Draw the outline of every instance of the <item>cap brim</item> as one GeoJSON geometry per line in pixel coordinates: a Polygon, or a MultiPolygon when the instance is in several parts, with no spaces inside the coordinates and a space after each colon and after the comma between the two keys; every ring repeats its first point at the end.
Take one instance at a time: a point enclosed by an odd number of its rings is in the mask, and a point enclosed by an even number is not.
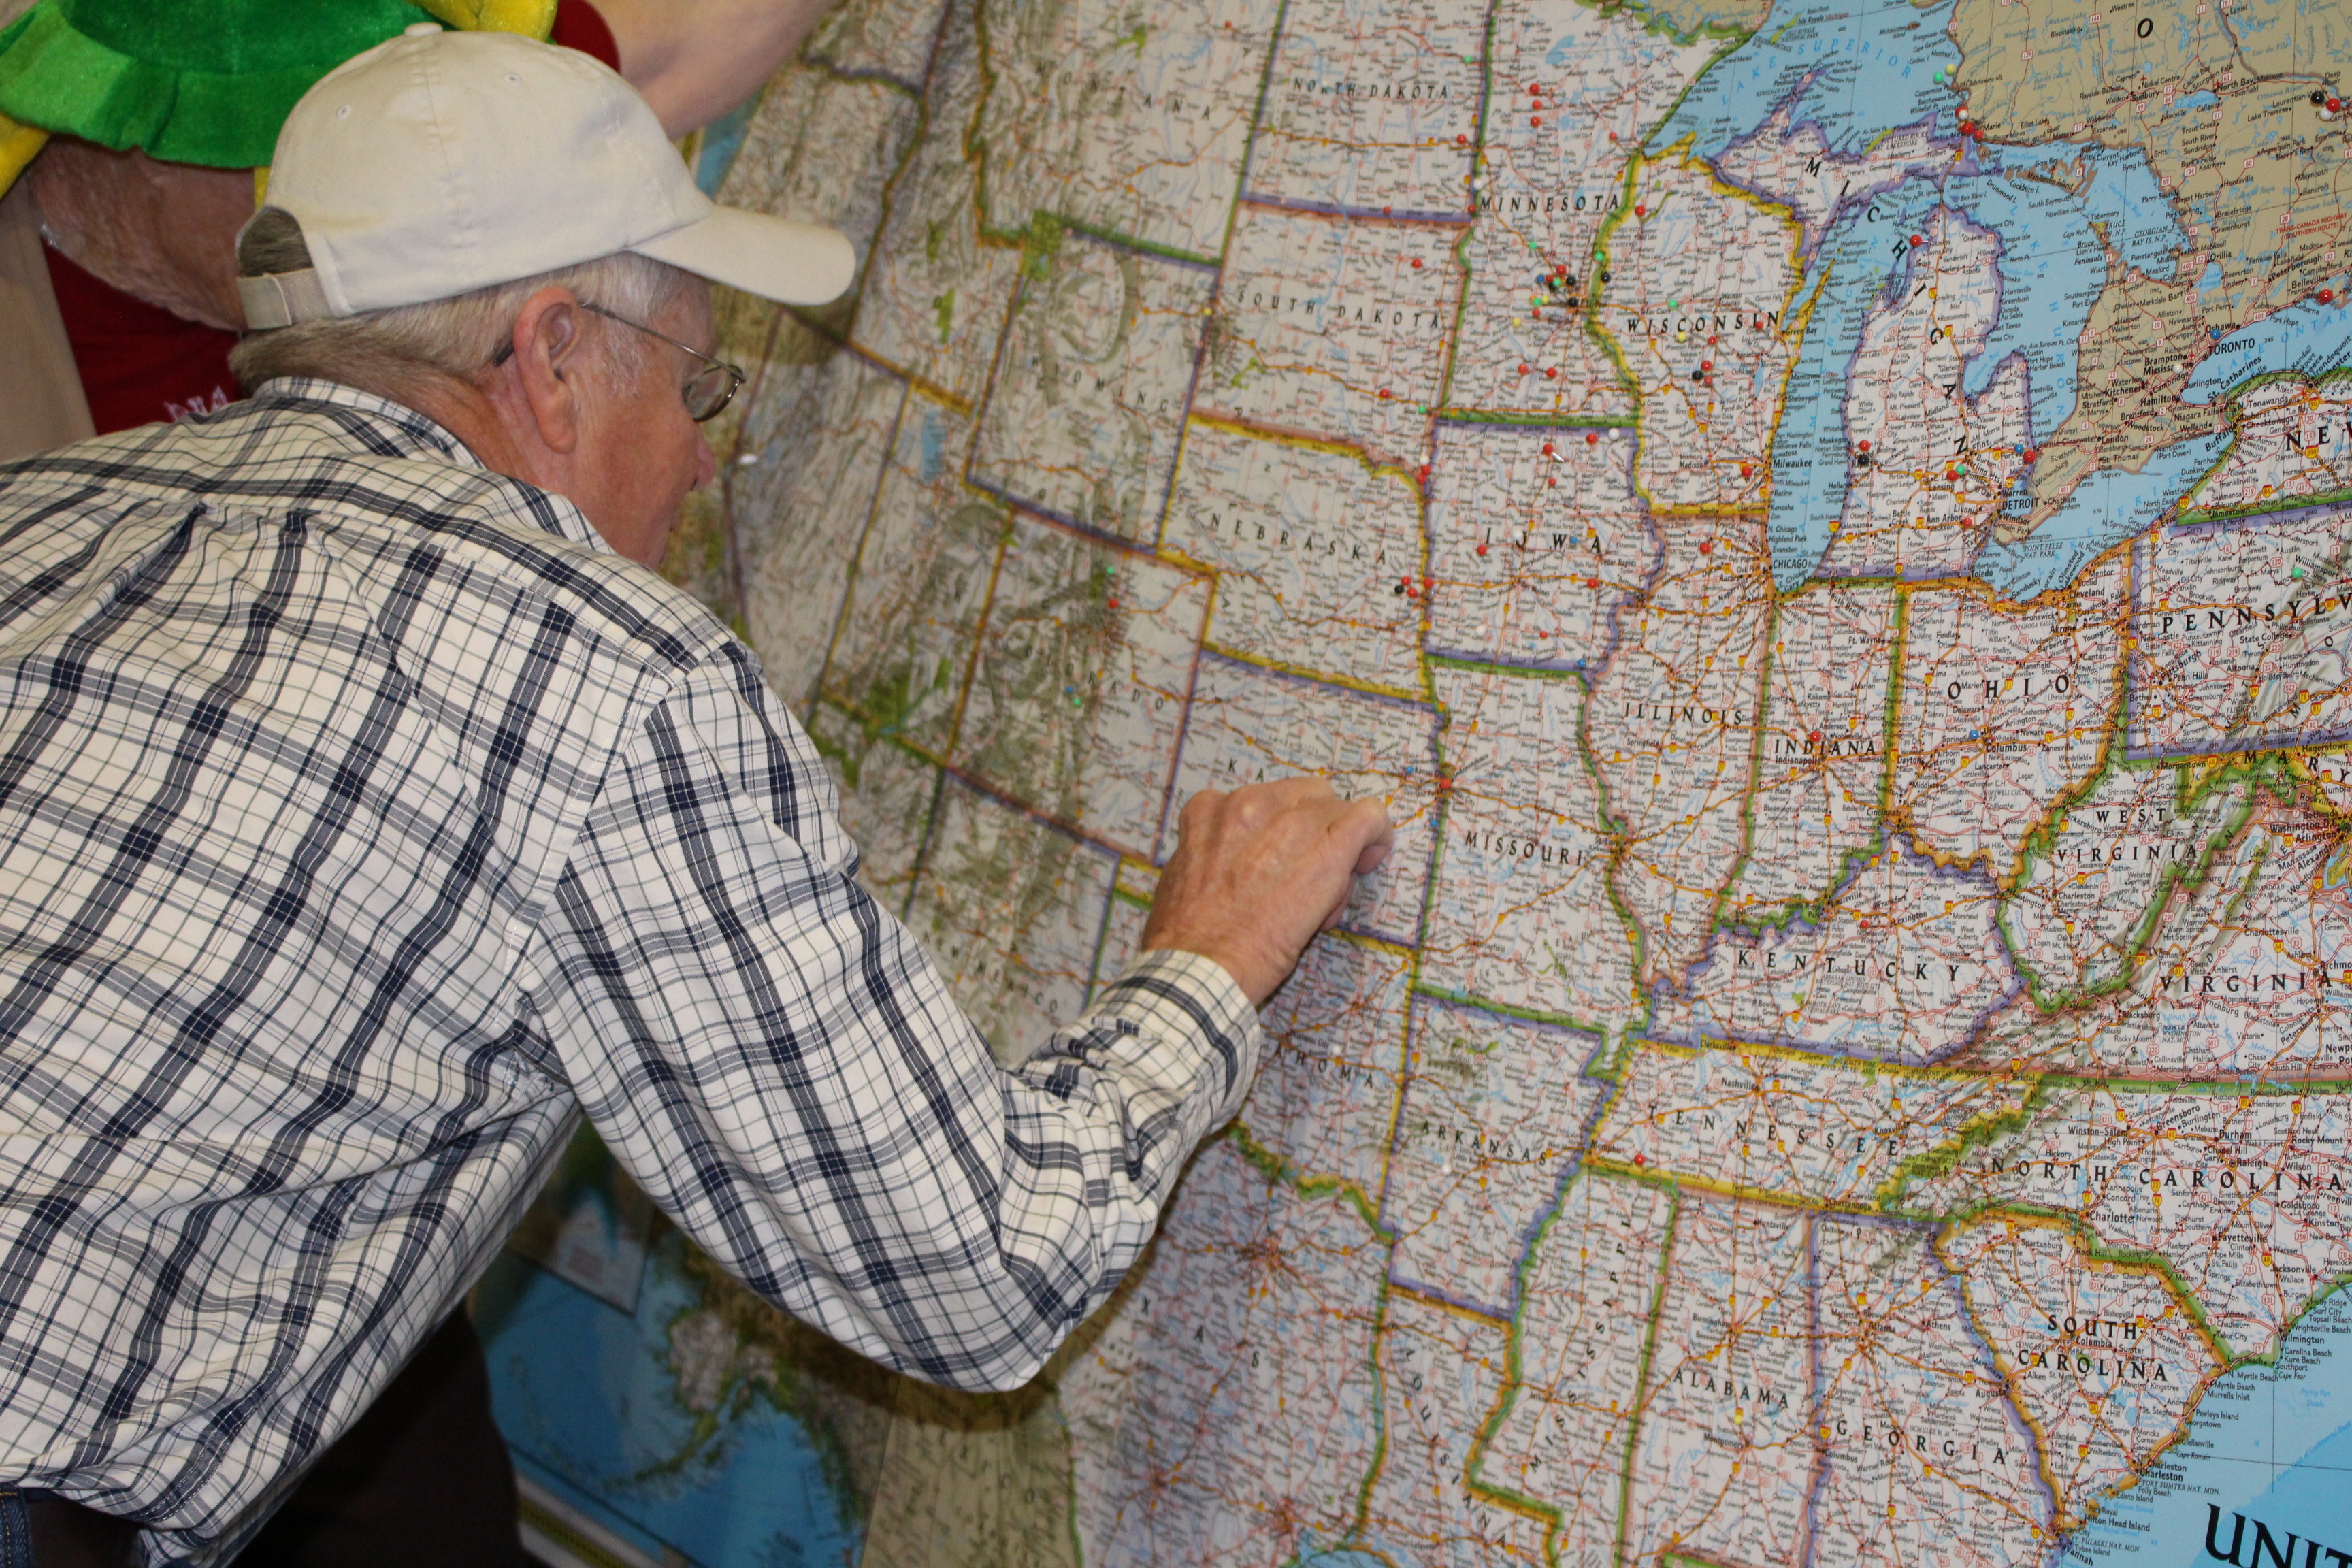
{"type": "Polygon", "coordinates": [[[842,295],[853,280],[857,262],[848,237],[829,227],[784,219],[734,207],[717,206],[702,220],[629,247],[631,250],[715,281],[785,304],[821,306],[842,295]]]}

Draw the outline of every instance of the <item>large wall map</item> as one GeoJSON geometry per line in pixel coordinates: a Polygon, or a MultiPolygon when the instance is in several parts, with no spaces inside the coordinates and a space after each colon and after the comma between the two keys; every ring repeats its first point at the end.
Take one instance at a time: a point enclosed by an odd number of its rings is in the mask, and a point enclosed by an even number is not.
{"type": "MultiPolygon", "coordinates": [[[[674,569],[742,627],[841,775],[868,884],[930,947],[1003,1052],[1076,1016],[1128,954],[1187,793],[1304,771],[1392,800],[1401,845],[1270,1011],[1271,1054],[1242,1119],[1198,1156],[1147,1264],[1031,1391],[978,1401],[807,1365],[807,1346],[667,1241],[652,1244],[635,1422],[669,1422],[644,1464],[568,1482],[632,1519],[630,1496],[781,1451],[741,1422],[792,1425],[831,1531],[667,1549],[716,1563],[1657,1566],[2352,1561],[2337,1428],[2352,1417],[2341,1282],[2352,1278],[2352,283],[2345,259],[2352,8],[2314,0],[848,0],[746,117],[706,140],[700,172],[730,201],[840,224],[866,258],[852,297],[814,313],[726,301],[728,351],[757,370],[674,569]]],[[[545,1391],[509,1352],[500,1399],[518,1411],[545,1391]]]]}

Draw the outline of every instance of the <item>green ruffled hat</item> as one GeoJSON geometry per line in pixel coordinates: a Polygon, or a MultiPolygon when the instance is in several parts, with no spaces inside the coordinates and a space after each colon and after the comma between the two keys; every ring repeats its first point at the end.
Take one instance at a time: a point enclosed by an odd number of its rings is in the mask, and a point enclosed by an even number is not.
{"type": "Polygon", "coordinates": [[[544,38],[553,20],[553,0],[41,0],[0,34],[0,191],[4,191],[51,133],[71,134],[113,149],[141,148],[160,160],[227,168],[268,165],[287,112],[309,88],[334,67],[417,23],[436,20],[458,28],[513,31],[544,38]]]}

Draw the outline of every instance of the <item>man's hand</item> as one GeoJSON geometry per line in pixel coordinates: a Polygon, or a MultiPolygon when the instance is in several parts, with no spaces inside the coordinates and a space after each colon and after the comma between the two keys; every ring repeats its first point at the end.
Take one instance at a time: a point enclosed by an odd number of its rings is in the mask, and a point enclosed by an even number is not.
{"type": "Polygon", "coordinates": [[[1180,817],[1180,844],[1162,873],[1141,941],[1145,951],[1170,949],[1199,953],[1218,961],[1260,1007],[1288,976],[1312,936],[1335,922],[1359,876],[1378,867],[1393,843],[1394,830],[1381,801],[1343,801],[1321,778],[1299,777],[1223,792],[1203,791],[1187,802],[1180,817]]]}

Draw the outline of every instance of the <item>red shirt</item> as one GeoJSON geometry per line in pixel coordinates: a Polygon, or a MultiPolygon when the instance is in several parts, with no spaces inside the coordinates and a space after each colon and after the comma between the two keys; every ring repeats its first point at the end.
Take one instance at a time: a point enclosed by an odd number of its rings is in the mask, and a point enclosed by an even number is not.
{"type": "MultiPolygon", "coordinates": [[[[43,247],[49,274],[97,433],[102,434],[223,406],[241,395],[226,360],[238,334],[192,322],[110,286],[48,246],[43,247]]],[[[549,41],[584,53],[618,70],[618,49],[610,27],[590,0],[559,0],[549,41]]]]}

